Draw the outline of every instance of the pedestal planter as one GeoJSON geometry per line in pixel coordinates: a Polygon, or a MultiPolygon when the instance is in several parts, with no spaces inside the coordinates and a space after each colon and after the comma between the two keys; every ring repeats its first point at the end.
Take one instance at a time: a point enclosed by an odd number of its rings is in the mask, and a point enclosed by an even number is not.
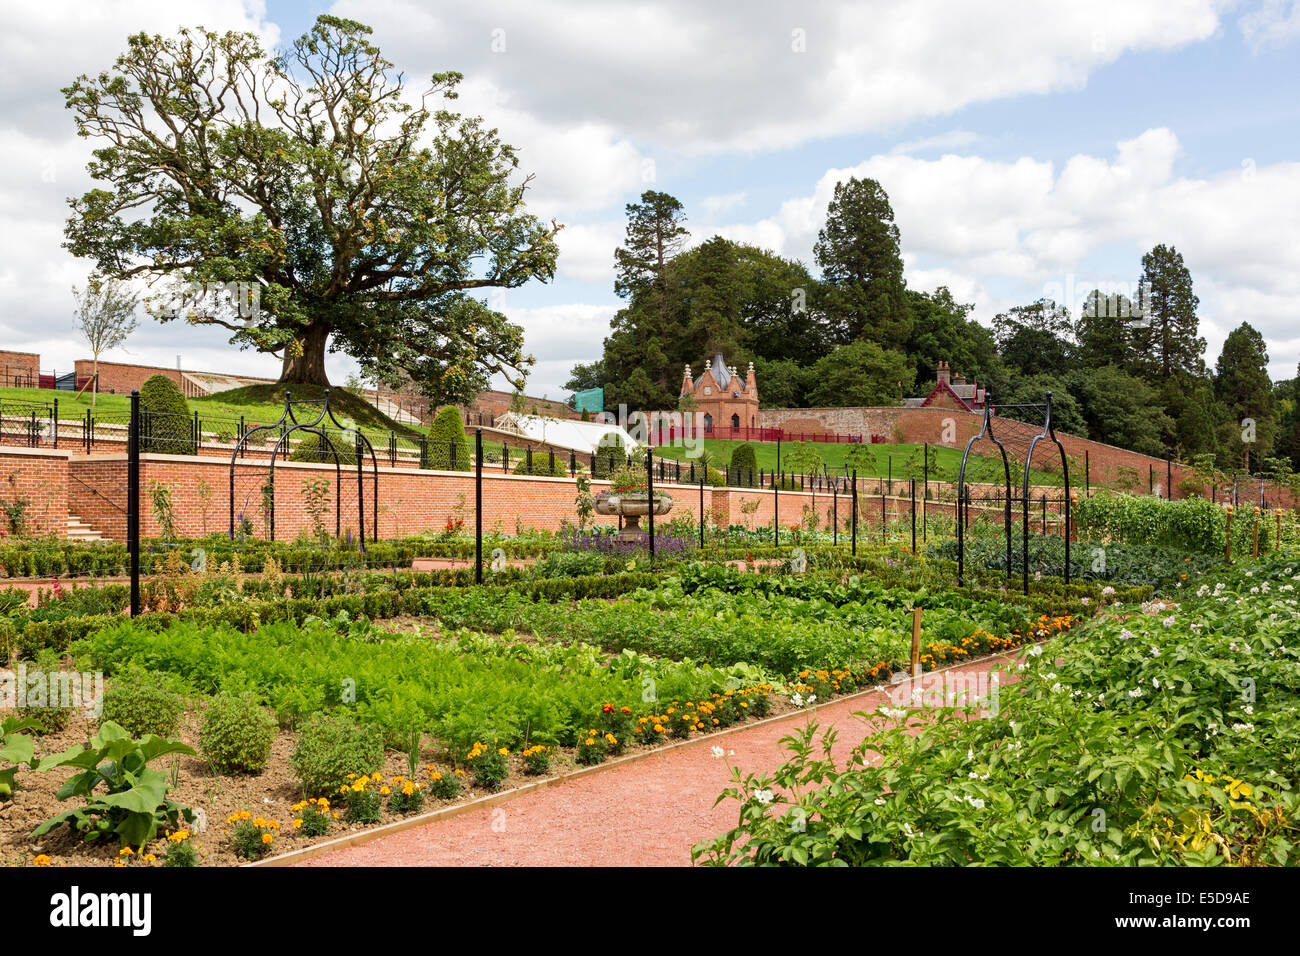
{"type": "MultiPolygon", "coordinates": [[[[618,536],[619,540],[639,542],[648,538],[647,534],[640,526],[640,517],[650,514],[651,504],[649,495],[644,492],[638,492],[623,494],[607,492],[597,495],[595,502],[596,513],[603,515],[620,515],[624,518],[623,527],[618,536]]],[[[672,496],[662,493],[655,493],[653,504],[653,512],[656,516],[668,513],[672,509],[673,501],[672,496]]]]}

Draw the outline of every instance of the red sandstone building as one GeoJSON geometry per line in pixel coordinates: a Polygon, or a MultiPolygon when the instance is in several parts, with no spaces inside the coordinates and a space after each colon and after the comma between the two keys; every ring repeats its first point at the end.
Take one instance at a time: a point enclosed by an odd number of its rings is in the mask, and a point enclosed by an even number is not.
{"type": "Polygon", "coordinates": [[[716,353],[712,362],[698,378],[693,378],[690,365],[685,367],[680,398],[690,405],[690,410],[703,414],[704,429],[708,433],[727,433],[731,429],[753,429],[758,427],[759,403],[754,366],[750,362],[745,378],[741,379],[735,367],[728,367],[721,353],[716,353]]]}

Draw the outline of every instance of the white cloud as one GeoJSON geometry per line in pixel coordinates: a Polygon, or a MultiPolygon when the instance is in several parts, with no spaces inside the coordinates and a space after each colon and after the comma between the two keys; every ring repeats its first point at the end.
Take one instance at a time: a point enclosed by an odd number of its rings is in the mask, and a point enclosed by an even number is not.
{"type": "Polygon", "coordinates": [[[1200,313],[1212,363],[1227,331],[1246,320],[1268,339],[1275,368],[1294,375],[1294,302],[1300,298],[1300,223],[1288,211],[1300,208],[1300,163],[1250,164],[1205,178],[1176,177],[1172,169],[1181,149],[1173,131],[1158,127],[1116,144],[1113,157],[1075,155],[1057,172],[1053,164],[1026,156],[1010,162],[948,155],[932,160],[897,154],[877,155],[855,166],[826,172],[807,195],[785,201],[776,214],[758,222],[728,226],[721,232],[808,261],[836,183],[851,176],[876,178],[889,194],[900,230],[909,283],[924,290],[947,283],[959,300],[976,302],[976,316],[986,322],[1012,302],[986,293],[991,284],[1023,289],[1022,302],[1058,289],[1073,287],[1076,300],[1095,285],[1124,287],[1137,283],[1141,255],[1159,242],[1177,247],[1188,265],[1202,301],[1200,313]],[[1117,264],[1088,267],[1089,259],[1117,264]],[[1132,250],[1116,258],[1115,246],[1132,250]]]}
{"type": "Polygon", "coordinates": [[[1131,52],[1173,49],[1210,38],[1218,28],[1222,0],[1172,0],[1144,5],[1127,0],[1071,0],[1040,10],[994,0],[956,4],[939,0],[881,0],[868,4],[818,4],[795,7],[777,0],[756,0],[741,8],[679,0],[648,0],[633,7],[564,0],[541,4],[529,0],[447,5],[434,18],[410,0],[342,0],[333,10],[374,25],[380,46],[415,77],[454,67],[509,92],[510,107],[564,127],[589,122],[621,129],[635,141],[688,154],[783,148],[820,138],[895,128],[918,118],[949,114],[966,105],[1020,95],[1080,89],[1092,72],[1131,52]]]}
{"type": "Polygon", "coordinates": [[[748,194],[742,191],[728,194],[707,196],[700,203],[702,208],[711,215],[715,215],[731,211],[744,205],[748,194]]]}
{"type": "Polygon", "coordinates": [[[614,271],[614,251],[625,238],[625,223],[621,220],[612,220],[567,226],[556,236],[560,251],[557,267],[557,277],[605,285],[612,290],[614,271]]]}
{"type": "Polygon", "coordinates": [[[958,149],[968,147],[978,141],[979,137],[972,131],[957,129],[927,137],[900,143],[891,148],[891,152],[898,154],[910,154],[919,152],[940,151],[958,149]]]}
{"type": "Polygon", "coordinates": [[[1258,8],[1245,14],[1239,19],[1238,24],[1245,39],[1257,51],[1271,47],[1279,47],[1300,38],[1300,3],[1295,0],[1265,0],[1258,8]]]}

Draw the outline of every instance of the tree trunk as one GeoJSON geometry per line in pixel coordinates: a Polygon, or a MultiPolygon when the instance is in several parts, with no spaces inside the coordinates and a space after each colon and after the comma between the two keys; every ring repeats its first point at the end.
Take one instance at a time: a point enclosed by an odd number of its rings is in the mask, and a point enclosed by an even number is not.
{"type": "Polygon", "coordinates": [[[302,352],[298,355],[291,355],[286,351],[279,384],[308,384],[328,387],[330,385],[325,368],[325,353],[329,330],[327,326],[320,324],[309,326],[302,340],[302,352]]]}
{"type": "MultiPolygon", "coordinates": [[[[92,383],[92,408],[96,407],[98,386],[98,353],[96,353],[93,358],[92,383]]],[[[75,385],[75,372],[74,374],[74,387],[75,385]]]]}

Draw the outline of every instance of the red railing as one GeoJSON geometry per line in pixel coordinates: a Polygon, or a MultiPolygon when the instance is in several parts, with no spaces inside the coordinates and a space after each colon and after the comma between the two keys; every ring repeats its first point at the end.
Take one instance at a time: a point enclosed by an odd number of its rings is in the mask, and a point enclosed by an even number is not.
{"type": "Polygon", "coordinates": [[[668,426],[651,432],[650,438],[653,445],[671,444],[684,437],[697,438],[702,436],[709,439],[766,442],[786,441],[836,443],[860,443],[864,440],[862,435],[849,435],[825,432],[795,432],[776,427],[749,427],[715,426],[700,433],[693,430],[687,433],[677,426],[668,426]]]}

